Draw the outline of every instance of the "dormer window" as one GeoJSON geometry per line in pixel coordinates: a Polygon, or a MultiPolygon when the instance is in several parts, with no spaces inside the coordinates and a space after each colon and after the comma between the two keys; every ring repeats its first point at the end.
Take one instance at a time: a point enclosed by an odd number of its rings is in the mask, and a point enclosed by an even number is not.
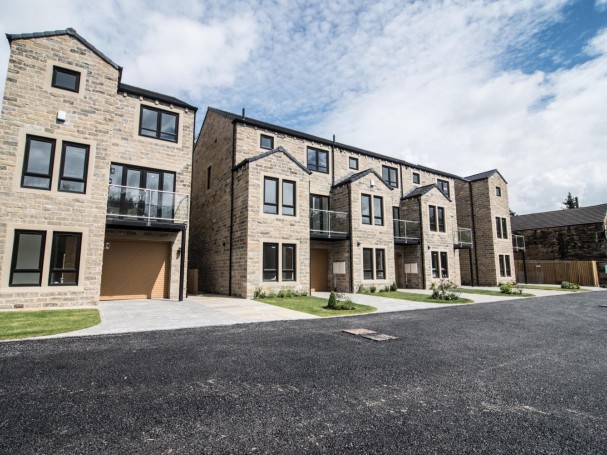
{"type": "Polygon", "coordinates": [[[53,68],[52,84],[51,82],[52,87],[70,91],[75,92],[79,92],[80,78],[80,73],[78,72],[55,66],[53,68]]]}
{"type": "Polygon", "coordinates": [[[173,142],[177,142],[178,115],[173,113],[145,106],[141,106],[140,126],[139,133],[140,135],[173,142]]]}

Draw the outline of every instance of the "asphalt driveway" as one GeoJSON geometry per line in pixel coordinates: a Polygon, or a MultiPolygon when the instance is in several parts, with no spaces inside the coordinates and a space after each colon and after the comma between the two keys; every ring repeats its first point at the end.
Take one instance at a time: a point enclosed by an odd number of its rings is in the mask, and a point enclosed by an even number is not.
{"type": "Polygon", "coordinates": [[[25,341],[0,344],[0,453],[20,454],[43,453],[156,453],[160,454],[211,453],[604,453],[607,446],[607,307],[607,292],[592,293],[449,307],[442,311],[424,310],[337,318],[290,321],[89,337],[25,341]],[[399,338],[379,343],[340,331],[349,328],[366,328],[399,338]]]}

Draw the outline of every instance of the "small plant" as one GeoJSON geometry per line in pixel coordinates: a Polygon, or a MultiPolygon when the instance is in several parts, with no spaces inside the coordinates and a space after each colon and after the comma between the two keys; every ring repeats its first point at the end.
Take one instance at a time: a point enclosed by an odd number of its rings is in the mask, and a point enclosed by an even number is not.
{"type": "Polygon", "coordinates": [[[370,293],[375,293],[377,289],[375,285],[371,285],[369,288],[370,293]]]}
{"type": "Polygon", "coordinates": [[[272,290],[273,291],[268,292],[266,295],[267,298],[275,298],[277,297],[277,293],[276,292],[272,290]]]}
{"type": "Polygon", "coordinates": [[[380,292],[390,292],[392,289],[391,285],[385,285],[382,291],[380,292]]]}
{"type": "Polygon", "coordinates": [[[398,290],[398,289],[397,285],[395,281],[393,281],[392,285],[390,287],[390,291],[395,292],[398,290]]]}
{"type": "Polygon", "coordinates": [[[522,294],[523,290],[522,285],[520,285],[515,282],[504,282],[499,284],[500,291],[501,293],[514,295],[518,294],[522,294]]]}
{"type": "Polygon", "coordinates": [[[432,292],[431,298],[433,299],[451,301],[458,300],[460,296],[460,292],[457,291],[458,286],[450,280],[444,280],[440,279],[442,280],[437,284],[433,282],[431,286],[432,292]]]}
{"type": "Polygon", "coordinates": [[[337,299],[336,295],[334,291],[333,290],[330,294],[329,300],[328,301],[327,308],[331,309],[335,309],[337,305],[337,299]]]}
{"type": "Polygon", "coordinates": [[[352,310],[356,308],[352,301],[348,297],[344,297],[341,293],[338,300],[338,295],[332,290],[327,305],[323,308],[334,310],[352,310]]]}
{"type": "Polygon", "coordinates": [[[285,298],[286,296],[286,290],[281,289],[281,290],[278,291],[277,296],[279,298],[285,298]]]}
{"type": "Polygon", "coordinates": [[[562,281],[561,284],[561,288],[564,289],[580,289],[580,287],[578,284],[571,282],[566,281],[562,281]]]}
{"type": "Polygon", "coordinates": [[[254,294],[254,299],[262,299],[266,297],[266,293],[265,292],[262,288],[259,287],[255,289],[254,294]]]}
{"type": "Polygon", "coordinates": [[[357,291],[357,293],[361,294],[365,294],[369,292],[368,291],[366,287],[361,283],[362,284],[359,284],[357,291]]]}

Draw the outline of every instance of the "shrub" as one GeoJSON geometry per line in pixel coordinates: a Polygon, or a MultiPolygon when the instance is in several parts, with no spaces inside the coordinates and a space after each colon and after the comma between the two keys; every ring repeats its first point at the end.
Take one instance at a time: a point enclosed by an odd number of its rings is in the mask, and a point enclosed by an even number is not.
{"type": "Polygon", "coordinates": [[[254,299],[262,299],[266,297],[266,293],[265,292],[262,288],[258,287],[254,292],[254,299]]]}
{"type": "Polygon", "coordinates": [[[361,283],[362,284],[359,284],[357,291],[357,293],[362,294],[366,294],[368,291],[366,287],[361,283]]]}
{"type": "Polygon", "coordinates": [[[566,281],[562,281],[561,284],[561,288],[566,289],[580,289],[580,287],[578,284],[571,282],[566,281]]]}
{"type": "Polygon", "coordinates": [[[276,298],[277,296],[276,292],[273,290],[266,294],[267,299],[268,298],[276,298]]]}
{"type": "Polygon", "coordinates": [[[454,301],[459,299],[460,294],[457,290],[458,286],[450,280],[444,280],[442,278],[438,285],[433,282],[431,286],[432,292],[431,298],[439,300],[454,301]]]}
{"type": "Polygon", "coordinates": [[[522,294],[523,290],[522,285],[518,284],[515,282],[504,282],[499,284],[500,292],[506,294],[522,294]]]}
{"type": "Polygon", "coordinates": [[[327,306],[327,308],[331,309],[335,309],[337,305],[337,299],[336,295],[334,291],[332,291],[329,298],[327,306]]]}
{"type": "Polygon", "coordinates": [[[396,282],[394,281],[391,286],[390,289],[390,290],[394,292],[397,291],[398,288],[396,282]]]}
{"type": "Polygon", "coordinates": [[[385,285],[382,291],[380,292],[390,292],[392,289],[391,285],[385,285]]]}
{"type": "Polygon", "coordinates": [[[279,298],[285,298],[287,295],[287,291],[283,289],[282,289],[278,291],[277,296],[279,298]]]}
{"type": "Polygon", "coordinates": [[[334,310],[351,310],[355,309],[355,306],[349,297],[344,297],[342,293],[339,300],[337,297],[336,293],[332,291],[329,300],[327,304],[324,308],[334,310]],[[343,297],[343,302],[341,299],[343,297]]]}
{"type": "Polygon", "coordinates": [[[369,290],[371,293],[375,293],[377,289],[375,285],[371,285],[369,288],[369,290]]]}

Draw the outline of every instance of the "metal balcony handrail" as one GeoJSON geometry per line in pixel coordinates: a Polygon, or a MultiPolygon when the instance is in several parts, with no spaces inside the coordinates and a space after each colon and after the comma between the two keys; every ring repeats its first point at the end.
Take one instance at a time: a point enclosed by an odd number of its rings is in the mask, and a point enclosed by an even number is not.
{"type": "Polygon", "coordinates": [[[189,217],[189,195],[185,193],[180,193],[162,190],[135,187],[122,185],[110,184],[108,187],[107,215],[141,220],[145,220],[148,226],[154,221],[180,223],[187,224],[189,217]],[[135,192],[136,198],[130,195],[135,192]],[[117,199],[112,200],[112,196],[117,199]]]}
{"type": "Polygon", "coordinates": [[[419,239],[420,235],[419,222],[410,220],[393,219],[394,237],[398,239],[419,239]]]}
{"type": "Polygon", "coordinates": [[[472,240],[472,228],[467,228],[457,227],[454,236],[454,243],[461,245],[472,245],[473,241],[472,240]]]}
{"type": "Polygon", "coordinates": [[[348,232],[348,212],[343,212],[319,209],[310,209],[310,231],[314,233],[325,234],[329,237],[333,234],[337,234],[346,235],[348,232]]]}

